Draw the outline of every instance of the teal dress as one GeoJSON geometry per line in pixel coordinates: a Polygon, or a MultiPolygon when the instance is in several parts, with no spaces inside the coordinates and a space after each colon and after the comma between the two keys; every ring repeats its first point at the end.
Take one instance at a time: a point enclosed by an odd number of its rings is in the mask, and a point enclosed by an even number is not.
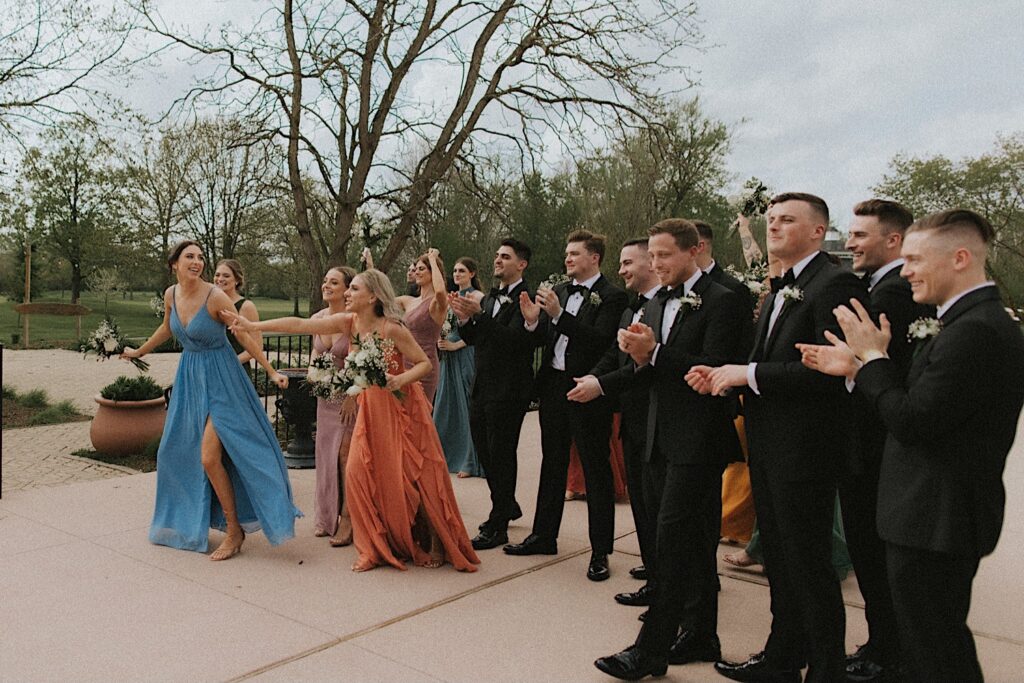
{"type": "Polygon", "coordinates": [[[226,337],[225,326],[210,316],[205,303],[186,327],[178,316],[174,288],[170,327],[183,349],[175,379],[157,459],[157,487],[155,509],[149,536],[151,543],[200,552],[208,550],[208,529],[226,529],[223,512],[201,463],[201,440],[209,417],[227,454],[223,460],[233,486],[239,520],[246,533],[262,529],[273,546],[294,536],[294,519],[303,515],[293,504],[291,487],[280,447],[265,411],[226,337]]]}
{"type": "MultiPolygon", "coordinates": [[[[471,345],[455,351],[440,351],[439,378],[435,397],[433,418],[450,473],[465,472],[472,476],[485,476],[477,456],[471,437],[469,423],[469,409],[470,391],[475,371],[474,349],[471,345]]],[[[461,340],[457,322],[453,322],[446,340],[456,342],[461,340]]],[[[471,287],[458,293],[463,296],[474,291],[471,287]]],[[[449,310],[449,322],[454,317],[449,310]]]]}

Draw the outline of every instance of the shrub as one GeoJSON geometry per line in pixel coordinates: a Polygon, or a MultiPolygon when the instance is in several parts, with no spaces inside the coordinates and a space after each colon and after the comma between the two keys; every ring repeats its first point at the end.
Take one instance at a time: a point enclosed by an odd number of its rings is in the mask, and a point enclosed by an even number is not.
{"type": "Polygon", "coordinates": [[[160,398],[163,394],[163,388],[148,375],[140,375],[135,377],[121,376],[101,390],[101,396],[106,399],[117,401],[139,401],[160,398]]]}
{"type": "Polygon", "coordinates": [[[2,388],[2,398],[9,400],[15,400],[17,397],[17,393],[15,389],[11,386],[3,383],[2,388]]]}
{"type": "Polygon", "coordinates": [[[21,395],[17,400],[20,406],[31,408],[46,408],[49,404],[49,399],[45,390],[40,389],[36,389],[21,395]]]}
{"type": "Polygon", "coordinates": [[[70,401],[62,401],[54,405],[44,408],[30,418],[28,424],[31,426],[54,424],[66,422],[71,418],[78,416],[78,412],[70,401]]]}

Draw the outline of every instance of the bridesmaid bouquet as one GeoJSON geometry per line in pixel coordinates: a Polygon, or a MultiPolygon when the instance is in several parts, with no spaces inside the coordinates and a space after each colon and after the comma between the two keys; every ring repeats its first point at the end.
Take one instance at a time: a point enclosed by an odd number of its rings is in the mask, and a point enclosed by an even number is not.
{"type": "Polygon", "coordinates": [[[758,296],[764,291],[767,286],[765,282],[769,274],[767,263],[761,262],[754,263],[745,271],[741,273],[731,265],[725,267],[726,272],[742,282],[750,291],[753,295],[758,296]]]}
{"type": "MultiPolygon", "coordinates": [[[[355,396],[371,386],[386,387],[388,380],[387,373],[396,359],[393,340],[383,338],[375,332],[361,339],[354,337],[340,373],[339,387],[344,395],[355,396]]],[[[394,390],[395,397],[402,398],[402,392],[394,390]]]]}
{"type": "MultiPolygon", "coordinates": [[[[127,340],[121,333],[115,321],[111,317],[107,316],[85,341],[80,344],[79,350],[83,353],[83,357],[93,354],[97,356],[97,361],[104,361],[112,357],[119,356],[127,345],[127,340]]],[[[130,361],[139,371],[144,372],[148,371],[150,366],[145,360],[133,357],[130,361]]]]}
{"type": "Polygon", "coordinates": [[[308,369],[305,381],[314,397],[326,400],[334,400],[342,397],[344,393],[342,373],[335,365],[331,353],[327,351],[313,356],[308,369]]]}

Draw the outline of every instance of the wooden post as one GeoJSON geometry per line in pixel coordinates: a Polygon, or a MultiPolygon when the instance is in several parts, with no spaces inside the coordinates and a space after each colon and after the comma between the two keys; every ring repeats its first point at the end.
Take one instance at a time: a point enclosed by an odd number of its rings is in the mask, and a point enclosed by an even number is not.
{"type": "MultiPolygon", "coordinates": [[[[25,280],[24,303],[31,303],[31,243],[25,242],[25,280]]],[[[23,315],[23,335],[22,348],[26,350],[29,346],[29,313],[23,315]]]]}

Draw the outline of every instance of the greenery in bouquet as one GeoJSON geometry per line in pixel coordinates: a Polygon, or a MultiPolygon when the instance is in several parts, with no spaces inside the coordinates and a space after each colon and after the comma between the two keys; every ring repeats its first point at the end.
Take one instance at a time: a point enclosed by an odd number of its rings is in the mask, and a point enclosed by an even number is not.
{"type": "MultiPolygon", "coordinates": [[[[393,340],[383,338],[375,332],[361,338],[353,337],[348,355],[346,357],[337,382],[343,394],[349,396],[355,396],[371,386],[386,387],[388,380],[388,373],[395,361],[395,352],[393,340]]],[[[394,395],[400,399],[404,396],[401,391],[395,390],[394,395]]]]}
{"type": "Polygon", "coordinates": [[[539,284],[538,288],[542,288],[553,289],[556,285],[569,282],[570,278],[565,273],[553,273],[547,278],[539,284]]]}
{"type": "Polygon", "coordinates": [[[744,190],[739,199],[739,211],[744,216],[749,217],[762,215],[766,212],[772,193],[766,185],[761,180],[756,177],[752,177],[744,183],[744,190]]]}
{"type": "Polygon", "coordinates": [[[734,267],[730,265],[725,268],[726,271],[745,285],[754,296],[759,296],[763,291],[766,286],[765,282],[769,275],[768,266],[766,262],[758,262],[752,264],[747,270],[740,272],[734,267]]]}
{"type": "MultiPolygon", "coordinates": [[[[85,357],[91,354],[96,355],[98,361],[103,361],[120,355],[128,344],[126,339],[113,318],[107,315],[100,324],[81,345],[79,349],[85,357]]],[[[136,368],[142,372],[148,371],[150,366],[145,360],[138,358],[128,359],[136,368]]]]}
{"type": "Polygon", "coordinates": [[[344,393],[342,386],[342,373],[334,364],[333,355],[328,351],[312,356],[304,382],[309,388],[314,397],[326,400],[335,400],[341,397],[344,393]]]}

